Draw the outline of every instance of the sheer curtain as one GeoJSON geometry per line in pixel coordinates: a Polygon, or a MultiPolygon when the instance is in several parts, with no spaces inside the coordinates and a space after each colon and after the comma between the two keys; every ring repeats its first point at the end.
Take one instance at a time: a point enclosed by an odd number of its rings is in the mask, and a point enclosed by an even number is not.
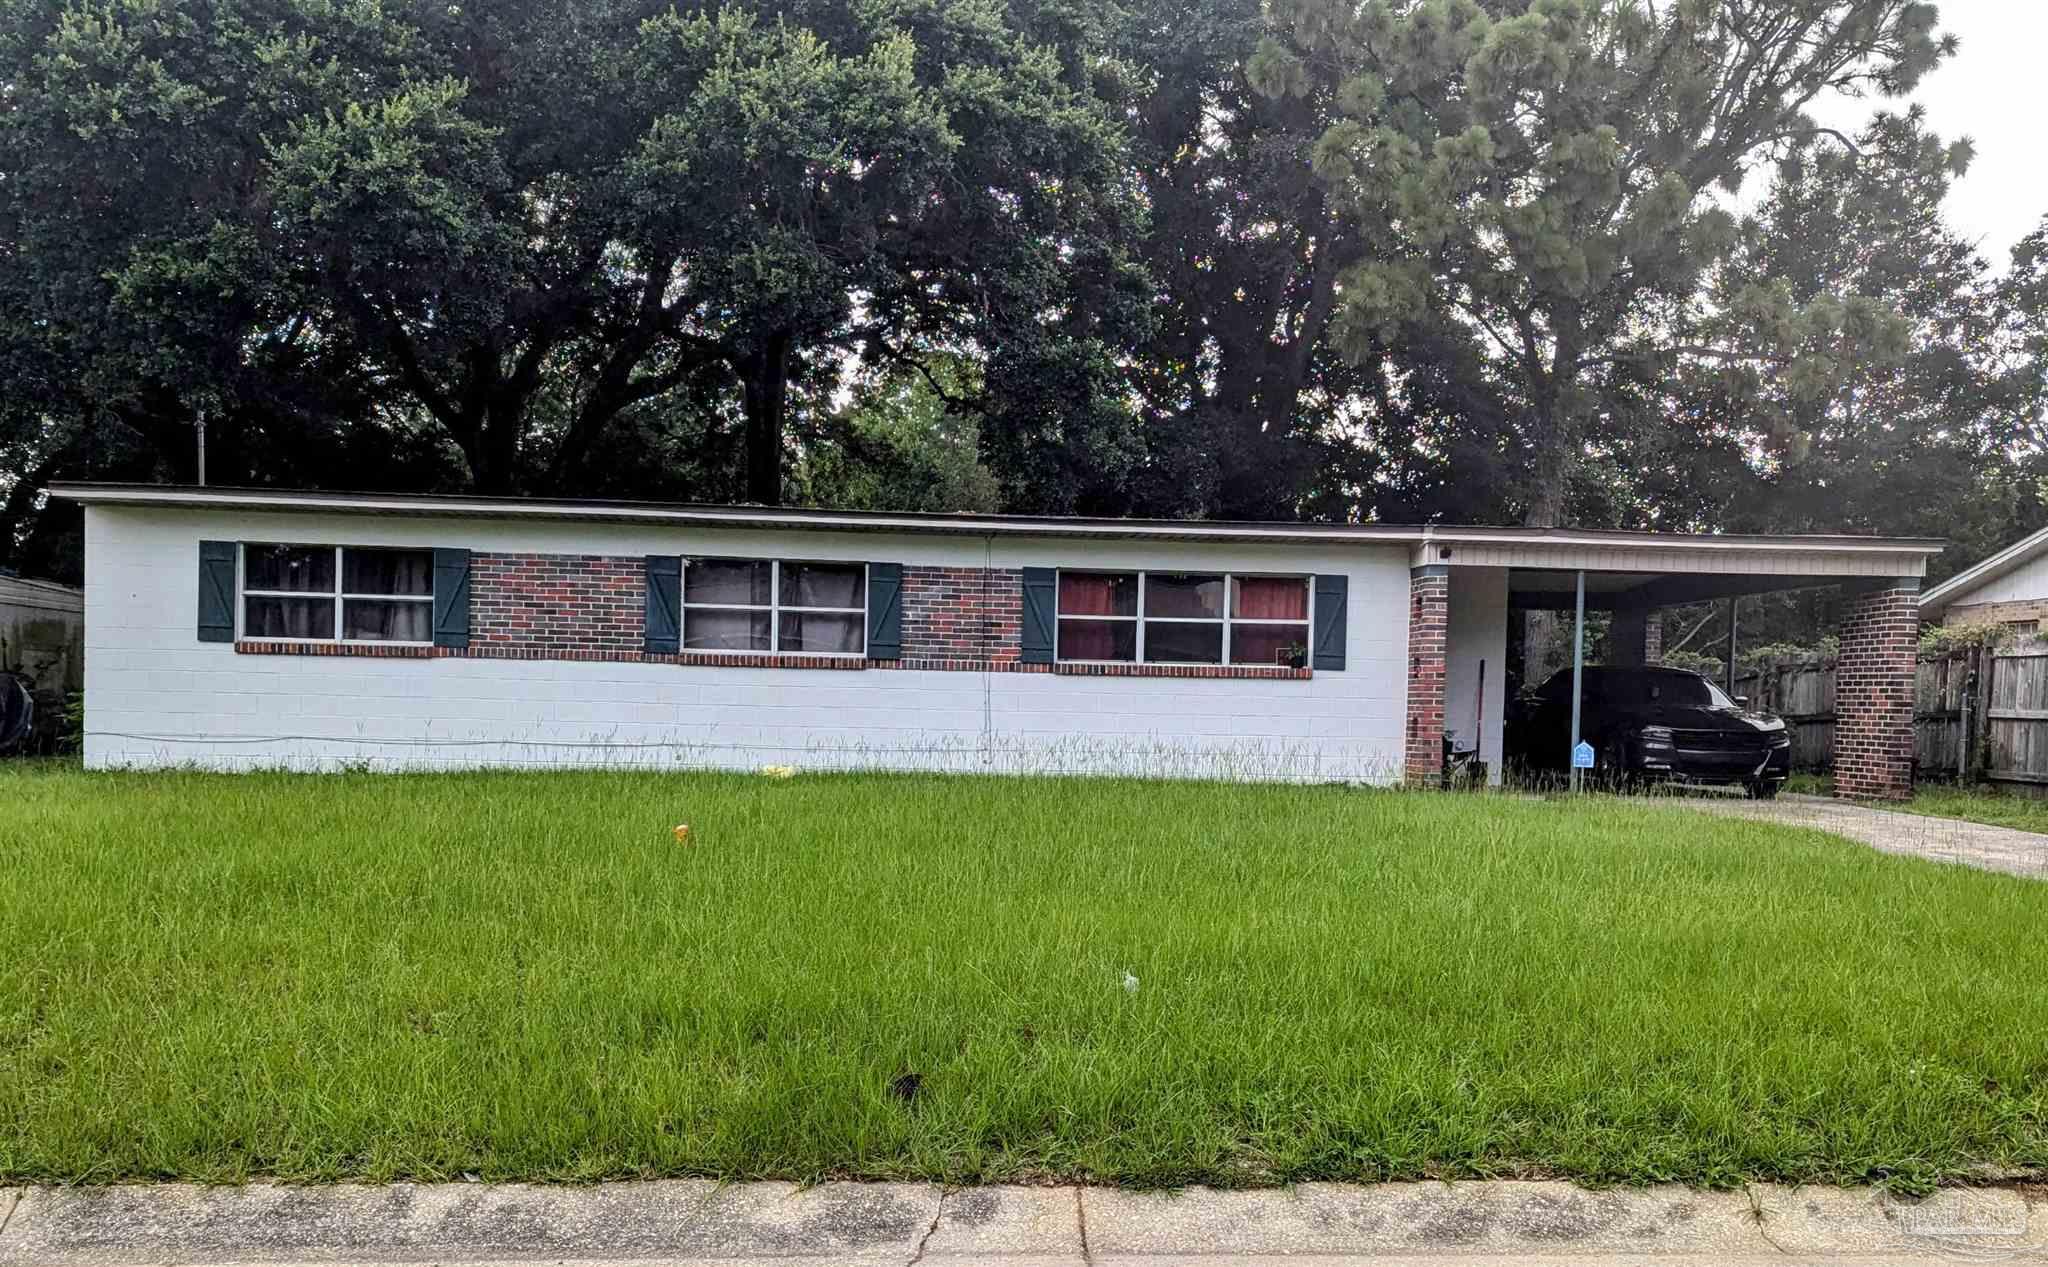
{"type": "Polygon", "coordinates": [[[785,606],[853,609],[865,606],[862,588],[865,569],[858,565],[833,565],[786,563],[781,567],[781,604],[785,606]]]}
{"type": "Polygon", "coordinates": [[[245,599],[244,636],[261,639],[269,638],[333,640],[335,634],[333,598],[284,598],[252,596],[245,599]]]}

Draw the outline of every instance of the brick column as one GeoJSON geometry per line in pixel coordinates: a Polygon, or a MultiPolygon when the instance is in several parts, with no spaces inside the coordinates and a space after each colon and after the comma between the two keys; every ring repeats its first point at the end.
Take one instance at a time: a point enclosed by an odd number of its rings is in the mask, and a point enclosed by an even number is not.
{"type": "Polygon", "coordinates": [[[1446,680],[1446,650],[1449,568],[1441,564],[1412,569],[1409,632],[1409,665],[1405,751],[1405,778],[1410,784],[1433,785],[1441,780],[1446,680]]]}
{"type": "Polygon", "coordinates": [[[1645,612],[1645,624],[1643,642],[1643,663],[1647,665],[1657,665],[1662,661],[1663,625],[1660,611],[1653,609],[1645,612]]]}
{"type": "Polygon", "coordinates": [[[1917,579],[1903,578],[1853,596],[1841,634],[1837,676],[1834,756],[1836,796],[1847,798],[1906,799],[1913,793],[1915,656],[1918,636],[1917,579]]]}

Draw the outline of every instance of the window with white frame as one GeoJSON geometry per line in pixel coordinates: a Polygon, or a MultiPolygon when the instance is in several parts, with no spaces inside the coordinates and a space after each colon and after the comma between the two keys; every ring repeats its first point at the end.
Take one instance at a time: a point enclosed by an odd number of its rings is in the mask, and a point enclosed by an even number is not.
{"type": "Polygon", "coordinates": [[[243,546],[241,577],[242,634],[245,638],[265,640],[432,643],[433,555],[431,550],[248,543],[243,546]]]}
{"type": "Polygon", "coordinates": [[[688,559],[684,564],[682,646],[685,651],[746,651],[844,655],[865,654],[867,577],[866,564],[734,559],[688,559]]]}
{"type": "Polygon", "coordinates": [[[1056,658],[1062,661],[1300,666],[1306,663],[1310,625],[1310,579],[1305,576],[1242,575],[1229,573],[1085,572],[1061,570],[1058,585],[1056,658]]]}

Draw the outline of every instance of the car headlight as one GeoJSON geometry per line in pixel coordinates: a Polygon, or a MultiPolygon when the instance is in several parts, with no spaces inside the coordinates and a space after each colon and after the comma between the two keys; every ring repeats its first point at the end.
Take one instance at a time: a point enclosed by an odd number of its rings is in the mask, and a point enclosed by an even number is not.
{"type": "Polygon", "coordinates": [[[1782,748],[1791,746],[1792,740],[1789,730],[1781,729],[1770,734],[1768,745],[1773,748],[1782,748]]]}
{"type": "Polygon", "coordinates": [[[1640,743],[1646,747],[1670,747],[1673,742],[1673,732],[1670,727],[1653,725],[1642,727],[1638,733],[1640,743]]]}

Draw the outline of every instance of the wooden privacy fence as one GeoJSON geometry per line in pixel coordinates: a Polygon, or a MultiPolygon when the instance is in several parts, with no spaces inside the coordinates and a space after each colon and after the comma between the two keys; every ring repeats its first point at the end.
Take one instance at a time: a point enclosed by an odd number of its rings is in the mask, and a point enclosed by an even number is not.
{"type": "MultiPolygon", "coordinates": [[[[2017,648],[1968,650],[1946,657],[1919,660],[1915,688],[1916,759],[1920,776],[2048,787],[2048,647],[2033,644],[2017,648]]],[[[1835,666],[1810,662],[1765,666],[1736,677],[1736,694],[1749,696],[1752,706],[1783,716],[1792,732],[1794,767],[1814,771],[1832,767],[1835,724],[1835,666]]]]}

